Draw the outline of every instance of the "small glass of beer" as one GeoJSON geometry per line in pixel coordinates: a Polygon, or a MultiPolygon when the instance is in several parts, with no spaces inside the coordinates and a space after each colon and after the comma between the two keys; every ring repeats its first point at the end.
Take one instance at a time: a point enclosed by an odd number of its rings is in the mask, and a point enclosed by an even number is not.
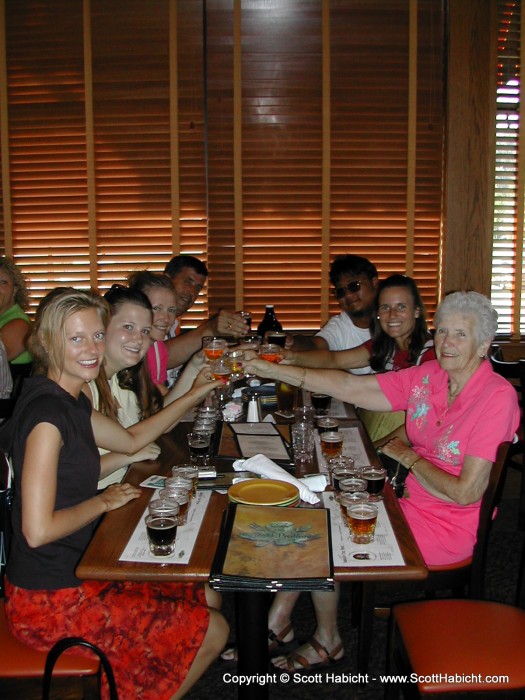
{"type": "Polygon", "coordinates": [[[377,520],[378,508],[373,503],[367,502],[359,502],[351,505],[346,509],[347,519],[347,523],[350,530],[352,541],[358,544],[368,544],[374,540],[374,534],[377,520]]]}
{"type": "Polygon", "coordinates": [[[328,431],[320,434],[320,441],[321,451],[325,460],[341,455],[343,447],[343,436],[341,433],[333,431],[328,431]]]}
{"type": "Polygon", "coordinates": [[[365,479],[367,483],[367,490],[370,495],[370,500],[374,501],[383,500],[383,494],[387,473],[386,469],[372,466],[364,468],[361,475],[363,479],[365,479]]]}
{"type": "Polygon", "coordinates": [[[207,358],[211,361],[221,358],[227,347],[227,343],[223,338],[210,336],[205,336],[202,342],[202,346],[205,354],[207,358]]]}

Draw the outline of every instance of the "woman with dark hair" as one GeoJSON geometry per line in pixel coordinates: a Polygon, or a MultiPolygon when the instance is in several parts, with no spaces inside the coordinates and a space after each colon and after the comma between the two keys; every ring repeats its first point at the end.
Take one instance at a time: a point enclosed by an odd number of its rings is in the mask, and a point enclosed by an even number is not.
{"type": "MultiPolygon", "coordinates": [[[[146,295],[137,288],[131,288],[114,284],[104,297],[109,305],[110,315],[107,327],[104,360],[97,377],[84,386],[83,390],[96,410],[119,422],[126,429],[142,420],[158,413],[162,408],[184,395],[191,387],[202,364],[196,360],[190,362],[180,381],[164,399],[154,384],[145,363],[146,353],[150,347],[153,318],[152,307],[146,295]]],[[[123,480],[130,463],[156,458],[160,451],[159,446],[151,442],[134,455],[102,450],[101,464],[106,475],[99,483],[100,489],[123,480]]],[[[177,421],[185,414],[181,411],[177,421]]]]}
{"type": "Polygon", "coordinates": [[[425,308],[416,284],[412,278],[399,274],[394,274],[379,283],[375,311],[371,330],[372,336],[370,340],[357,347],[342,351],[314,350],[299,352],[288,350],[283,351],[285,363],[312,368],[344,369],[349,370],[370,366],[375,373],[406,368],[435,358],[432,339],[427,328],[425,308]]]}
{"type": "Polygon", "coordinates": [[[165,274],[159,274],[146,270],[131,273],[127,280],[130,288],[137,289],[144,293],[148,298],[152,306],[153,318],[151,333],[151,344],[146,357],[146,363],[150,374],[157,388],[164,397],[168,392],[168,377],[167,373],[168,351],[165,340],[169,331],[175,322],[176,314],[176,298],[171,279],[165,274]]]}
{"type": "Polygon", "coordinates": [[[98,520],[105,513],[119,508],[139,496],[141,490],[128,483],[114,485],[97,494],[101,468],[97,445],[130,454],[138,451],[171,427],[176,419],[208,394],[219,383],[204,375],[185,397],[151,417],[125,430],[117,422],[93,410],[82,390],[84,384],[96,378],[104,358],[106,325],[109,312],[107,304],[98,294],[63,288],[50,294],[39,306],[31,338],[31,349],[37,361],[39,375],[26,380],[10,420],[0,429],[1,446],[10,453],[14,469],[13,538],[6,574],[6,616],[13,635],[32,648],[47,652],[58,639],[71,636],[87,638],[105,651],[112,665],[122,698],[140,697],[144,700],[170,700],[182,697],[219,653],[227,634],[227,624],[216,608],[219,601],[217,594],[200,584],[98,581],[81,581],[74,571],[92,536],[98,520]]]}
{"type": "MultiPolygon", "coordinates": [[[[416,284],[411,277],[395,273],[379,283],[375,311],[372,323],[372,338],[356,348],[341,351],[315,350],[300,352],[284,351],[285,363],[311,368],[352,369],[370,366],[373,373],[399,370],[435,359],[433,341],[427,329],[425,308],[416,284]]],[[[372,441],[379,440],[402,424],[405,417],[403,412],[374,412],[359,408],[359,415],[372,441]]]]}

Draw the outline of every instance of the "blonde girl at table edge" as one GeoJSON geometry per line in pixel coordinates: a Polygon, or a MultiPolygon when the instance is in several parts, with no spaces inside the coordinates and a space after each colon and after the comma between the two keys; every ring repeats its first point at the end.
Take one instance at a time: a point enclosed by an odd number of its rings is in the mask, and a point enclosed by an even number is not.
{"type": "MultiPolygon", "coordinates": [[[[97,495],[100,461],[97,445],[132,455],[170,427],[178,410],[173,404],[125,431],[118,423],[92,410],[82,386],[96,377],[103,359],[108,305],[98,294],[69,289],[52,292],[40,303],[30,344],[35,358],[44,371],[26,382],[10,423],[0,430],[1,447],[10,445],[16,484],[13,508],[13,538],[6,579],[6,614],[12,633],[29,646],[46,651],[59,639],[66,636],[83,636],[104,649],[112,665],[122,697],[140,697],[144,700],[165,700],[183,697],[219,653],[227,638],[228,624],[214,606],[221,602],[217,594],[200,584],[82,581],[76,578],[75,568],[91,538],[99,518],[106,512],[119,508],[140,495],[141,490],[129,484],[114,485],[97,495]]],[[[204,370],[191,388],[179,401],[188,409],[218,385],[204,370]]]]}
{"type": "MultiPolygon", "coordinates": [[[[383,440],[382,451],[408,468],[410,472],[406,482],[410,497],[401,499],[400,503],[427,564],[447,564],[464,559],[471,554],[474,546],[481,499],[486,487],[499,444],[513,439],[520,419],[516,393],[510,383],[493,371],[487,353],[497,330],[497,312],[485,296],[475,292],[456,292],[446,296],[439,306],[434,319],[436,360],[395,372],[372,375],[354,375],[338,370],[323,370],[271,363],[258,359],[247,361],[245,370],[263,378],[274,378],[311,391],[321,391],[341,400],[375,411],[406,410],[406,424],[383,440]]],[[[312,596],[318,624],[312,638],[298,650],[273,658],[274,666],[291,671],[311,670],[332,665],[344,657],[344,646],[337,627],[338,589],[334,593],[314,592],[312,596]]],[[[274,598],[269,615],[269,628],[275,630],[281,644],[288,644],[294,639],[291,616],[298,594],[279,593],[274,598]]]]}

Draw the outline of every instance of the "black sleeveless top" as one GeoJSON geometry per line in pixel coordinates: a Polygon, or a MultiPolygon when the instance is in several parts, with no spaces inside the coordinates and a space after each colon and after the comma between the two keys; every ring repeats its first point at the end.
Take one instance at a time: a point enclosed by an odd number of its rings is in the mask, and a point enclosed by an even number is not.
{"type": "Polygon", "coordinates": [[[59,430],[63,443],[59,456],[55,510],[73,506],[95,495],[100,474],[100,458],[95,442],[91,424],[91,404],[83,393],[76,399],[50,379],[39,377],[25,380],[22,394],[18,400],[12,418],[1,428],[0,442],[4,448],[9,443],[14,472],[13,539],[6,573],[12,584],[26,589],[39,590],[51,590],[78,586],[80,581],[75,574],[75,569],[94,532],[96,521],[67,536],[48,544],[34,548],[29,547],[21,530],[21,476],[26,440],[33,428],[41,423],[50,423],[59,430]]]}

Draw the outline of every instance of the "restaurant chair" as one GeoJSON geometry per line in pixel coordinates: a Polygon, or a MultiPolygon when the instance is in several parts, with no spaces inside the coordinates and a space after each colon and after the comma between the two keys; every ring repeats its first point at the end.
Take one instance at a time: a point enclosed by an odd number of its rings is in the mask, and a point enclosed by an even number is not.
{"type": "Polygon", "coordinates": [[[514,361],[504,361],[498,349],[493,346],[490,360],[494,371],[504,377],[511,382],[517,391],[521,412],[521,417],[520,426],[518,432],[518,440],[510,446],[509,453],[507,459],[507,465],[521,473],[519,499],[518,522],[518,526],[520,530],[525,530],[525,418],[523,410],[524,406],[523,402],[525,395],[525,359],[521,359],[514,361]]]}
{"type": "MultiPolygon", "coordinates": [[[[504,442],[499,446],[496,458],[491,470],[489,482],[482,499],[475,546],[471,557],[452,565],[428,566],[428,578],[416,584],[426,598],[435,598],[438,593],[461,598],[467,594],[471,598],[482,598],[484,594],[484,583],[488,543],[494,511],[499,502],[504,481],[509,442],[504,442]]],[[[358,623],[358,669],[362,674],[367,671],[372,639],[374,614],[390,616],[391,605],[375,607],[375,584],[371,580],[358,584],[354,584],[354,606],[359,606],[358,623]]]]}
{"type": "MultiPolygon", "coordinates": [[[[47,653],[35,650],[27,646],[14,637],[8,626],[5,613],[5,600],[1,598],[0,606],[0,697],[24,698],[26,700],[42,698],[42,685],[47,657],[47,653]]],[[[82,688],[78,698],[100,698],[100,662],[98,657],[85,656],[68,654],[60,657],[54,669],[54,677],[71,679],[75,676],[77,685],[82,688]]],[[[3,580],[5,562],[7,558],[10,532],[8,516],[10,509],[11,469],[8,459],[0,452],[0,536],[0,576],[3,580]]]]}
{"type": "Polygon", "coordinates": [[[390,683],[385,686],[385,700],[395,700],[401,688],[405,698],[440,698],[447,700],[454,698],[483,699],[525,698],[525,665],[523,661],[525,642],[525,546],[521,559],[516,605],[481,600],[459,599],[446,599],[401,603],[393,607],[390,622],[387,655],[387,673],[409,677],[413,673],[417,678],[417,682],[390,683]],[[493,677],[490,684],[482,681],[489,676],[493,677]]]}

